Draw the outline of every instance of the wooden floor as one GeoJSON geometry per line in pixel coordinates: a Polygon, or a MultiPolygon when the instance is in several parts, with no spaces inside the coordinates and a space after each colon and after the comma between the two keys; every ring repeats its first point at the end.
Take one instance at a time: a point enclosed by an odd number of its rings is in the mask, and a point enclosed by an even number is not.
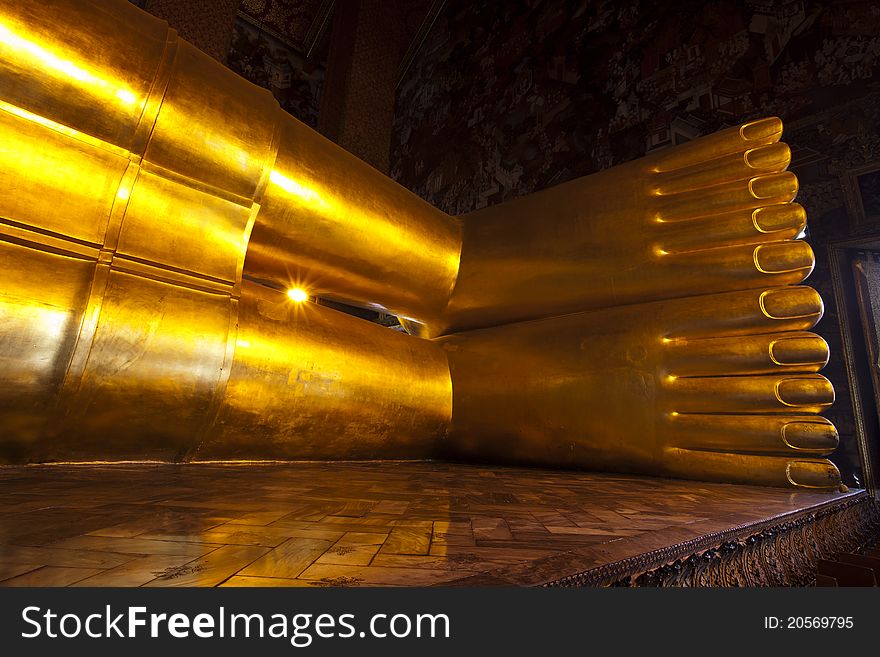
{"type": "Polygon", "coordinates": [[[788,514],[844,495],[597,474],[426,463],[299,463],[278,465],[64,465],[0,469],[0,586],[312,586],[541,584],[601,565],[723,530],[788,514]]]}

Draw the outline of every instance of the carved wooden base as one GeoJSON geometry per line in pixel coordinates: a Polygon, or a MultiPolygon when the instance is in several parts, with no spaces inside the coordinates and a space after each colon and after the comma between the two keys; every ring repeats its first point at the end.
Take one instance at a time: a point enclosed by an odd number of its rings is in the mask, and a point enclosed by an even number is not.
{"type": "Polygon", "coordinates": [[[856,550],[875,539],[880,532],[880,504],[865,494],[791,516],[738,527],[595,568],[551,582],[545,586],[620,586],[643,587],[692,586],[746,587],[767,586],[809,586],[814,585],[817,561],[832,558],[836,553],[856,550]]]}

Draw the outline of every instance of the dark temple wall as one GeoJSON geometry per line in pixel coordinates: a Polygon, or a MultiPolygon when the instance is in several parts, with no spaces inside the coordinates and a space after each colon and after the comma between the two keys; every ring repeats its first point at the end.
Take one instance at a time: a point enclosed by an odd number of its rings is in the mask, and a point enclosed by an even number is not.
{"type": "Polygon", "coordinates": [[[231,32],[240,0],[144,0],[136,4],[146,11],[166,21],[176,29],[181,37],[212,57],[223,63],[229,49],[231,32]]]}
{"type": "Polygon", "coordinates": [[[647,151],[682,142],[755,117],[778,115],[786,122],[785,140],[793,149],[793,166],[802,184],[798,199],[808,210],[810,240],[816,252],[817,267],[809,282],[821,291],[827,311],[816,330],[831,344],[832,360],[824,372],[836,386],[838,400],[826,415],[839,426],[842,444],[835,457],[850,484],[860,485],[855,430],[827,252],[829,242],[880,232],[880,3],[859,0],[831,2],[734,0],[661,2],[652,0],[507,0],[502,2],[450,0],[398,89],[391,173],[401,183],[448,212],[460,213],[500,202],[642,156],[647,151]]]}
{"type": "Polygon", "coordinates": [[[322,41],[326,29],[321,0],[129,0],[133,4],[166,21],[184,38],[249,81],[270,90],[283,109],[313,128],[317,127],[321,92],[325,76],[326,40],[322,41]]]}
{"type": "Polygon", "coordinates": [[[227,65],[234,71],[251,82],[270,90],[283,109],[313,128],[317,127],[319,114],[320,96],[325,75],[325,66],[321,63],[305,57],[301,50],[291,43],[260,27],[246,14],[241,11],[234,25],[230,50],[227,56],[227,65]]]}

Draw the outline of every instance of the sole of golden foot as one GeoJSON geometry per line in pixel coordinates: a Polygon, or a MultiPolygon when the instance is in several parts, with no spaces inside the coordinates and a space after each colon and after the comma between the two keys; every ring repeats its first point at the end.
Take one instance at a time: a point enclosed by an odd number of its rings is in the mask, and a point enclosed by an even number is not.
{"type": "Polygon", "coordinates": [[[811,488],[836,488],[841,477],[827,457],[837,446],[838,436],[833,424],[819,415],[835,401],[832,384],[819,373],[829,359],[828,344],[810,330],[822,316],[822,300],[813,288],[799,286],[746,290],[618,307],[460,333],[441,339],[450,360],[455,403],[449,445],[455,456],[748,484],[811,488]]]}
{"type": "Polygon", "coordinates": [[[813,271],[815,257],[809,245],[797,238],[807,224],[804,209],[793,201],[798,191],[797,177],[787,170],[791,157],[788,147],[778,141],[783,130],[779,119],[765,119],[720,132],[589,176],[463,216],[463,247],[459,277],[443,317],[423,332],[432,335],[589,310],[749,288],[799,284],[813,271]]]}

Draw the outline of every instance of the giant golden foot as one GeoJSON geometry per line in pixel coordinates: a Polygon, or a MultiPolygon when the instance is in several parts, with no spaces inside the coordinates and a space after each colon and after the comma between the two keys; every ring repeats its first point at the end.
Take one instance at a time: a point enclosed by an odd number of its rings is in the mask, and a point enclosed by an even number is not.
{"type": "Polygon", "coordinates": [[[427,333],[436,334],[611,306],[754,287],[798,283],[810,273],[815,260],[808,244],[793,240],[805,226],[805,210],[793,201],[798,188],[796,176],[786,170],[791,157],[787,145],[778,142],[783,130],[780,119],[770,118],[741,125],[568,183],[463,216],[463,248],[457,284],[441,322],[425,329],[427,333]]]}
{"type": "Polygon", "coordinates": [[[450,359],[454,404],[449,452],[458,458],[575,467],[753,484],[834,487],[841,481],[836,467],[824,457],[835,449],[838,439],[834,425],[817,415],[835,400],[829,381],[817,373],[828,361],[828,347],[821,337],[807,331],[822,317],[822,301],[813,289],[800,286],[741,291],[628,306],[467,332],[441,339],[450,359]]]}

